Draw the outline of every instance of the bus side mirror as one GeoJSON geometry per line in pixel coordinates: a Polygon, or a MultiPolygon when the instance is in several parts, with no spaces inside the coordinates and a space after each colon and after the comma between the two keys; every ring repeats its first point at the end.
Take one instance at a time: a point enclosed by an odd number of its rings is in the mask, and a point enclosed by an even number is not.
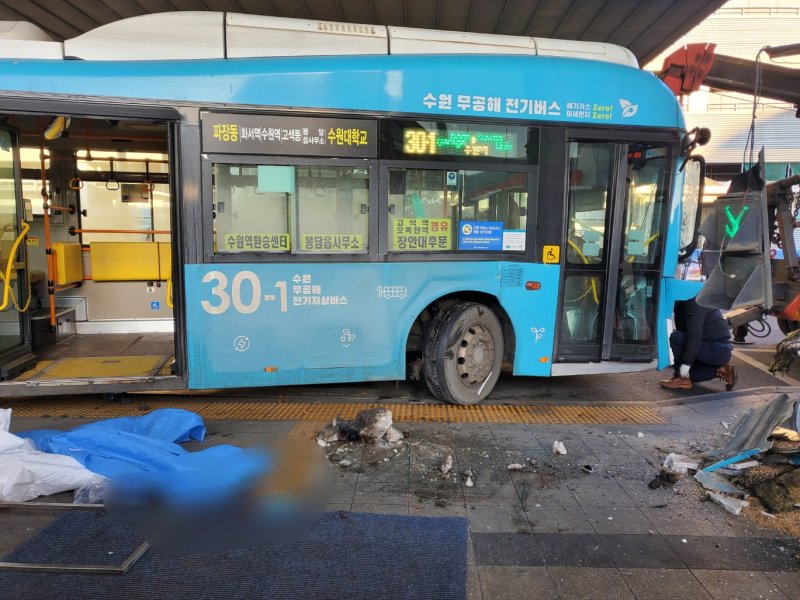
{"type": "Polygon", "coordinates": [[[679,251],[679,262],[684,262],[689,259],[697,247],[698,239],[698,229],[700,224],[706,167],[705,162],[702,156],[690,156],[685,160],[683,172],[683,185],[681,199],[681,223],[679,251]]]}

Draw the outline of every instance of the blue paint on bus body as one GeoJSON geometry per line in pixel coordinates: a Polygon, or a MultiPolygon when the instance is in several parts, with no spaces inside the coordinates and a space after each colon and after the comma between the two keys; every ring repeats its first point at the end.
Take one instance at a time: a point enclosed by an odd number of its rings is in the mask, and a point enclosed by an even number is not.
{"type": "Polygon", "coordinates": [[[514,330],[516,345],[514,374],[549,376],[552,359],[559,276],[559,266],[512,262],[417,262],[413,263],[237,264],[185,265],[188,336],[189,387],[193,389],[405,379],[405,343],[414,320],[427,305],[440,297],[459,292],[479,292],[495,298],[507,313],[514,330]],[[541,290],[526,291],[526,281],[540,281],[541,290]]]}
{"type": "Polygon", "coordinates": [[[567,58],[481,55],[436,55],[432,56],[372,56],[262,58],[161,61],[0,60],[0,90],[46,94],[62,94],[200,103],[253,105],[266,108],[297,108],[441,115],[588,124],[684,128],[683,116],[672,92],[651,73],[623,65],[567,58]]]}

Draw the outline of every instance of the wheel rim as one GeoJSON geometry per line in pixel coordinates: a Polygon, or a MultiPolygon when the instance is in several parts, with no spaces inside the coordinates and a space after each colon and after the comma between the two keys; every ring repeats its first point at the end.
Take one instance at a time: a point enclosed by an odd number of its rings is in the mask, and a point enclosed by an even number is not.
{"type": "Polygon", "coordinates": [[[483,383],[491,374],[495,359],[495,344],[493,336],[487,328],[479,324],[473,324],[465,329],[457,346],[456,359],[456,372],[461,382],[468,387],[483,383]]]}

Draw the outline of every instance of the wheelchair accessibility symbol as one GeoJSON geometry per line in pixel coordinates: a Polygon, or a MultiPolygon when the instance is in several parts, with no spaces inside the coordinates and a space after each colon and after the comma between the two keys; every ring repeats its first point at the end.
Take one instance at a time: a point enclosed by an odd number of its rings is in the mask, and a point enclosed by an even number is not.
{"type": "Polygon", "coordinates": [[[543,264],[558,264],[560,261],[560,247],[553,245],[547,245],[543,247],[543,264]]]}

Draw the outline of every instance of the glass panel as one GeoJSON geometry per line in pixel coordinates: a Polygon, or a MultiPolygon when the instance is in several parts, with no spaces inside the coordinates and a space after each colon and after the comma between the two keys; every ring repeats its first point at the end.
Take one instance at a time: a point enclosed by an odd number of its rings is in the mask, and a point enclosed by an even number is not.
{"type": "Polygon", "coordinates": [[[627,161],[627,182],[624,233],[622,255],[625,262],[641,265],[655,265],[660,259],[660,250],[663,244],[663,223],[666,202],[667,166],[670,152],[668,147],[657,147],[637,144],[630,146],[627,161]]]}
{"type": "Polygon", "coordinates": [[[682,250],[688,247],[693,241],[696,228],[700,224],[696,223],[698,203],[700,202],[700,197],[702,165],[699,161],[691,160],[685,164],[684,171],[684,179],[682,191],[682,215],[679,250],[682,250]]]}
{"type": "Polygon", "coordinates": [[[569,197],[568,238],[566,258],[568,264],[577,265],[597,264],[603,262],[604,256],[607,225],[607,201],[611,194],[612,174],[614,159],[614,145],[609,143],[571,142],[569,146],[570,165],[569,170],[569,197]]]}
{"type": "Polygon", "coordinates": [[[296,244],[293,244],[293,251],[301,253],[366,253],[368,249],[369,168],[331,167],[317,168],[297,167],[297,196],[298,208],[296,244]]]}
{"type": "Polygon", "coordinates": [[[291,207],[294,203],[295,177],[295,167],[260,167],[256,165],[213,164],[214,252],[259,252],[288,253],[290,249],[290,223],[291,207]]]}
{"type": "Polygon", "coordinates": [[[389,228],[390,232],[389,251],[417,251],[428,252],[449,251],[454,249],[453,226],[457,219],[459,196],[459,179],[457,171],[410,169],[389,169],[389,228]],[[448,178],[448,173],[455,173],[455,177],[448,178]]]}
{"type": "MultiPolygon", "coordinates": [[[[14,172],[12,137],[8,131],[0,129],[0,268],[4,274],[17,233],[17,207],[14,172]]],[[[22,344],[23,340],[20,317],[10,300],[6,310],[0,312],[0,352],[11,349],[22,344]]],[[[12,271],[10,284],[19,299],[20,286],[16,282],[16,272],[12,271]]],[[[0,298],[7,282],[0,280],[0,298]]]]}
{"type": "Polygon", "coordinates": [[[256,165],[227,165],[217,164],[213,166],[214,180],[213,192],[214,214],[215,252],[246,252],[348,254],[366,253],[368,249],[369,168],[256,165]]]}
{"type": "Polygon", "coordinates": [[[601,274],[595,275],[567,275],[564,282],[563,311],[561,322],[560,343],[584,345],[585,344],[599,344],[601,340],[601,331],[600,326],[604,279],[601,274]]]}
{"type": "Polygon", "coordinates": [[[617,316],[615,320],[613,337],[615,343],[638,344],[654,344],[654,326],[657,313],[656,297],[654,291],[657,286],[657,275],[640,273],[620,273],[620,279],[617,309],[617,316]]]}
{"type": "MultiPolygon", "coordinates": [[[[142,190],[141,184],[120,184],[119,189],[108,189],[105,182],[86,182],[80,191],[81,207],[87,212],[82,218],[81,224],[83,229],[144,230],[148,231],[152,229],[152,217],[149,193],[142,190]]],[[[141,241],[151,241],[151,235],[147,233],[135,234],[111,233],[82,233],[82,243],[118,241],[132,242],[141,241]]],[[[57,212],[53,219],[62,219],[57,212]]]]}
{"type": "Polygon", "coordinates": [[[524,251],[528,201],[527,186],[527,173],[494,171],[400,169],[389,169],[389,228],[391,232],[388,248],[392,251],[418,251],[429,252],[458,250],[481,251],[524,251]],[[457,225],[456,234],[451,230],[457,225]]]}

